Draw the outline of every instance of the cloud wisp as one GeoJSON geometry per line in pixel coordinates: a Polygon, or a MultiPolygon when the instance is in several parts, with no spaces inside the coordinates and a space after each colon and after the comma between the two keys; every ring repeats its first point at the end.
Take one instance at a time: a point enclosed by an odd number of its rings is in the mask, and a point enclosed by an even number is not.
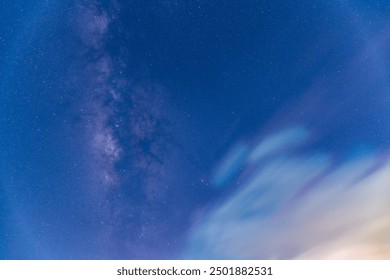
{"type": "Polygon", "coordinates": [[[240,178],[241,186],[226,200],[214,208],[201,224],[194,231],[185,258],[291,259],[296,258],[306,259],[371,258],[390,258],[390,253],[390,221],[387,214],[390,210],[390,187],[390,163],[386,157],[370,154],[339,163],[332,160],[331,154],[312,152],[303,153],[297,149],[289,149],[296,138],[297,133],[291,133],[295,128],[291,128],[266,137],[258,144],[253,145],[252,152],[247,157],[247,161],[242,163],[240,178]],[[280,139],[272,147],[273,154],[266,158],[251,155],[259,155],[259,147],[266,145],[273,139],[280,139]]]}

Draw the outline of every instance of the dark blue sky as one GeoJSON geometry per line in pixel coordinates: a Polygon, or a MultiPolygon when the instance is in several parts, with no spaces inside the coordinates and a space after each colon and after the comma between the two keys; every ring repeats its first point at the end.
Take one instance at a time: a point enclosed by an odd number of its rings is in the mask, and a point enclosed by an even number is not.
{"type": "MultiPolygon", "coordinates": [[[[298,151],[304,154],[312,150],[332,152],[335,163],[374,151],[383,152],[389,147],[389,53],[388,42],[390,5],[385,1],[98,1],[87,0],[51,3],[28,1],[4,1],[0,9],[0,259],[134,259],[179,258],[187,251],[193,233],[215,208],[242,188],[240,184],[249,173],[238,162],[247,155],[247,149],[268,135],[291,126],[304,125],[312,136],[298,151]],[[224,174],[223,165],[230,175],[223,187],[215,183],[215,174],[224,174]],[[237,143],[245,143],[245,148],[234,154],[237,143]]],[[[210,252],[205,258],[222,257],[210,252]]],[[[185,258],[200,257],[189,253],[185,258]]]]}

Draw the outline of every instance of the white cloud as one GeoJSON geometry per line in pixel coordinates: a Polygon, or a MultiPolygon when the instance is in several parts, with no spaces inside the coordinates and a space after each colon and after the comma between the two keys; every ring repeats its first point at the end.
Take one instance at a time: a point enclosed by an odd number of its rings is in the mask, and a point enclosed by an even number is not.
{"type": "MultiPolygon", "coordinates": [[[[340,258],[390,258],[390,219],[387,215],[390,211],[390,164],[382,162],[383,158],[373,155],[367,155],[339,165],[332,164],[328,156],[319,154],[301,155],[295,151],[285,151],[268,158],[260,163],[249,163],[245,166],[241,180],[243,184],[231,197],[215,208],[193,232],[189,248],[183,257],[188,258],[211,258],[276,259],[302,258],[307,259],[340,258]]],[[[268,139],[279,139],[277,147],[282,143],[289,143],[292,133],[282,133],[268,139]]],[[[257,152],[262,143],[254,148],[257,152]]],[[[270,141],[271,150],[276,150],[270,141]]]]}
{"type": "Polygon", "coordinates": [[[275,155],[276,153],[285,151],[289,149],[294,148],[298,145],[307,140],[308,134],[307,130],[304,127],[298,126],[286,129],[274,134],[269,136],[258,144],[254,149],[248,159],[252,162],[261,160],[266,157],[275,155]]]}

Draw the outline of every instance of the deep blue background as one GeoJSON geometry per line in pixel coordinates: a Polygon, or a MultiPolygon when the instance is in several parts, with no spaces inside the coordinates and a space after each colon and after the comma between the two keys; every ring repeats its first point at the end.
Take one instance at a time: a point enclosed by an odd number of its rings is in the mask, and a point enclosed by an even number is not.
{"type": "Polygon", "coordinates": [[[31,1],[5,1],[0,5],[0,259],[165,258],[175,258],[185,245],[188,232],[211,206],[230,193],[232,187],[226,189],[216,188],[212,181],[214,169],[235,142],[257,135],[259,130],[296,122],[307,124],[318,137],[310,144],[317,149],[333,149],[341,158],[372,149],[383,149],[389,146],[388,105],[389,54],[385,41],[390,9],[387,1],[138,1],[94,1],[46,3],[31,1]],[[122,96],[121,101],[105,100],[98,107],[111,116],[102,124],[112,132],[124,155],[111,165],[121,180],[114,186],[105,186],[97,179],[102,172],[88,146],[89,120],[94,121],[95,107],[88,108],[96,99],[91,92],[102,84],[112,87],[122,96]],[[105,42],[98,48],[83,44],[83,11],[111,18],[105,34],[91,34],[105,42]],[[87,67],[98,64],[102,57],[111,57],[113,71],[101,84],[87,67]],[[149,136],[144,138],[136,136],[129,126],[144,114],[146,119],[156,121],[149,136]],[[138,111],[134,109],[136,90],[146,91],[147,104],[138,111]],[[314,110],[300,101],[307,95],[309,100],[319,100],[314,110]],[[143,187],[149,179],[153,181],[153,196],[143,187]],[[290,109],[295,112],[293,117],[280,118],[290,109]],[[138,167],[140,163],[148,162],[146,167],[138,167]],[[154,181],[157,173],[162,178],[154,181]]]}

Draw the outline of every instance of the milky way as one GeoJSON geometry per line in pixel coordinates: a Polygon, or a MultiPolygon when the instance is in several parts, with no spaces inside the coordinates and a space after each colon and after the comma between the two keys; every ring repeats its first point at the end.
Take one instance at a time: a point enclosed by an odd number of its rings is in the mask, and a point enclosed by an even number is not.
{"type": "Polygon", "coordinates": [[[341,1],[326,4],[319,1],[287,1],[280,3],[257,1],[110,1],[87,0],[53,4],[6,1],[0,12],[0,259],[248,259],[389,258],[389,166],[389,35],[390,6],[380,1],[341,1]]]}

